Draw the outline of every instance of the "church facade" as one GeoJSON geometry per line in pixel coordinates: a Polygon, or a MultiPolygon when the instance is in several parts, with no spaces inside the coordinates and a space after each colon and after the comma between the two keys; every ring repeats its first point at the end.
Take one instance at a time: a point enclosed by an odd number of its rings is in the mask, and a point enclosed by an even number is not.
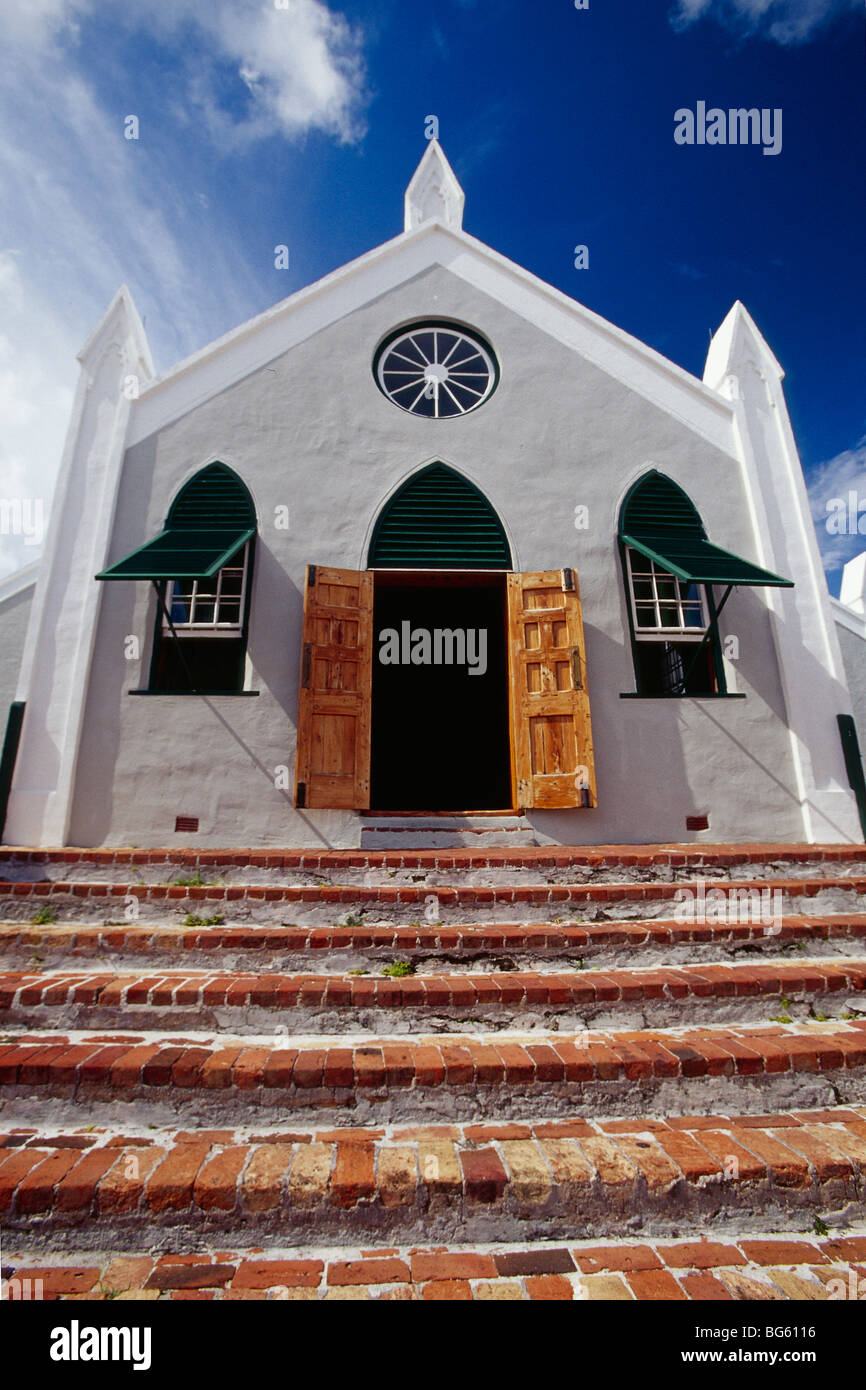
{"type": "Polygon", "coordinates": [[[123,288],[80,355],[81,373],[4,752],[7,845],[356,847],[375,816],[513,817],[539,844],[861,840],[862,776],[849,687],[782,387],[782,369],[747,311],[738,302],[712,338],[702,381],[481,243],[463,230],[463,193],[437,142],[431,142],[405,196],[405,231],[157,377],[131,296],[123,288]]]}

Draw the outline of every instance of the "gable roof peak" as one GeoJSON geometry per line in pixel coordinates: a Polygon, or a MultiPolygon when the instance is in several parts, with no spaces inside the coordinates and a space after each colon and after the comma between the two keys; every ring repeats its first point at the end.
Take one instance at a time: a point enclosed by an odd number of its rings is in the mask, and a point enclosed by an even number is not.
{"type": "Polygon", "coordinates": [[[438,141],[431,139],[406,191],[404,203],[404,231],[409,232],[429,222],[437,222],[460,231],[462,224],[465,194],[438,141]]]}

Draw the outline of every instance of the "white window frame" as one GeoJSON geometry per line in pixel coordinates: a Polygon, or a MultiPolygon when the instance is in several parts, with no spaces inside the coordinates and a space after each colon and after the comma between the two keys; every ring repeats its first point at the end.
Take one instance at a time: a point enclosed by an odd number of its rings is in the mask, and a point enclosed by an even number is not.
{"type": "MultiPolygon", "coordinates": [[[[192,580],[192,593],[180,595],[184,603],[191,603],[192,621],[175,620],[172,614],[177,580],[169,581],[166,588],[165,607],[162,618],[162,632],[170,636],[173,627],[178,636],[238,639],[243,633],[249,566],[249,542],[245,542],[241,564],[230,562],[221,568],[211,580],[192,580]],[[238,620],[230,622],[219,622],[216,617],[219,611],[223,575],[225,571],[241,569],[241,589],[238,597],[238,620]],[[199,622],[195,621],[196,602],[200,597],[202,601],[213,601],[215,617],[211,620],[199,622]],[[199,592],[199,585],[214,586],[213,591],[199,592]],[[172,615],[170,624],[167,615],[172,615]]],[[[237,596],[231,595],[232,602],[237,596]]]]}
{"type": "Polygon", "coordinates": [[[384,395],[400,409],[423,418],[458,418],[475,410],[489,398],[497,383],[497,367],[490,351],[471,331],[456,325],[418,323],[397,336],[381,351],[376,364],[376,380],[384,395]],[[467,406],[449,389],[449,364],[454,355],[469,348],[469,356],[459,357],[451,367],[454,385],[461,391],[475,397],[467,406]],[[484,365],[484,372],[455,370],[477,356],[484,365]],[[433,335],[433,354],[432,359],[416,340],[419,335],[433,335]],[[440,351],[439,334],[456,340],[443,356],[440,351]],[[417,409],[424,396],[434,401],[432,415],[417,409]],[[400,350],[407,344],[424,360],[419,364],[400,350]],[[402,385],[388,387],[385,376],[407,378],[402,385]],[[440,400],[449,398],[455,409],[440,410],[440,400]],[[400,365],[385,366],[395,358],[400,365]],[[484,378],[481,386],[475,378],[484,378]]]}
{"type": "Polygon", "coordinates": [[[643,560],[651,566],[650,572],[635,573],[632,568],[633,547],[626,546],[629,596],[635,641],[699,642],[704,639],[710,626],[710,620],[705,585],[697,584],[701,609],[702,625],[685,625],[682,588],[686,587],[686,581],[681,580],[648,557],[642,556],[643,560]],[[639,626],[637,601],[635,591],[635,582],[651,582],[655,609],[656,625],[651,627],[639,626]],[[675,601],[677,605],[680,622],[677,626],[661,625],[660,605],[670,606],[675,601]],[[658,593],[658,581],[660,577],[677,585],[677,599],[664,598],[660,600],[658,593]]]}

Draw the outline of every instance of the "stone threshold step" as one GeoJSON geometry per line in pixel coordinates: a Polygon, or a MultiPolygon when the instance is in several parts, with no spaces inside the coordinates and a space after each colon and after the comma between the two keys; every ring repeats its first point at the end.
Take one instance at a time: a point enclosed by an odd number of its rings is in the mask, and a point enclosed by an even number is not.
{"type": "Polygon", "coordinates": [[[191,927],[174,924],[138,923],[113,926],[70,923],[0,925],[0,961],[5,969],[22,960],[68,964],[94,957],[116,960],[130,970],[139,964],[151,969],[163,957],[166,964],[212,965],[215,955],[230,953],[231,969],[261,968],[264,956],[271,969],[305,969],[314,961],[336,971],[397,956],[420,961],[443,958],[450,963],[481,961],[502,952],[529,965],[532,959],[601,960],[623,965],[661,951],[688,950],[693,960],[720,951],[736,952],[757,947],[766,952],[805,950],[834,952],[859,949],[866,934],[866,913],[784,917],[770,930],[760,922],[709,922],[703,925],[669,919],[591,923],[578,926],[552,923],[412,926],[231,926],[191,927]]]}
{"type": "Polygon", "coordinates": [[[191,1252],[155,1255],[124,1247],[123,1253],[71,1254],[41,1263],[26,1250],[14,1252],[7,1266],[5,1298],[41,1297],[47,1300],[189,1301],[208,1300],[563,1301],[811,1301],[856,1299],[866,1277],[866,1227],[823,1239],[807,1234],[764,1232],[750,1236],[638,1242],[493,1244],[326,1249],[316,1246],[276,1255],[253,1255],[242,1247],[218,1251],[205,1246],[191,1252]]]}
{"type": "Polygon", "coordinates": [[[298,1136],[277,1134],[271,1143],[237,1143],[233,1134],[207,1130],[162,1143],[125,1135],[101,1136],[87,1150],[36,1143],[0,1149],[0,1202],[7,1242],[24,1233],[31,1248],[98,1248],[119,1237],[158,1251],[175,1242],[180,1231],[227,1236],[242,1224],[246,1240],[289,1246],[324,1240],[354,1244],[363,1230],[391,1240],[565,1239],[620,1235],[639,1218],[648,1235],[699,1234],[707,1225],[806,1230],[817,1216],[828,1225],[862,1220],[866,1193],[866,1111],[833,1110],[755,1118],[696,1116],[693,1129],[643,1120],[606,1125],[583,1121],[457,1130],[448,1125],[399,1130],[386,1138],[377,1130],[352,1129],[298,1136]]]}
{"type": "Polygon", "coordinates": [[[123,924],[124,914],[148,908],[152,916],[169,910],[195,914],[206,907],[226,909],[237,920],[270,920],[281,907],[290,909],[300,919],[333,921],[334,913],[352,911],[354,915],[371,910],[404,915],[410,922],[436,915],[436,921],[452,921],[454,914],[471,909],[476,919],[500,921],[517,914],[517,920],[530,907],[546,906],[552,913],[570,908],[596,917],[663,916],[676,904],[682,916],[739,921],[744,917],[770,927],[783,915],[858,911],[859,899],[866,893],[866,875],[844,877],[778,878],[770,880],[741,880],[727,890],[714,889],[724,897],[720,902],[706,881],[504,885],[420,885],[396,887],[354,885],[197,885],[54,881],[0,882],[0,917],[16,921],[40,911],[77,919],[102,917],[113,911],[123,924]]]}
{"type": "Polygon", "coordinates": [[[814,844],[769,842],[749,844],[684,844],[568,846],[557,845],[478,850],[456,848],[444,854],[436,851],[420,852],[299,849],[55,848],[0,847],[0,871],[9,866],[58,864],[129,865],[175,865],[194,868],[249,867],[285,870],[400,869],[511,867],[561,868],[580,867],[729,867],[748,864],[806,863],[851,864],[866,859],[866,850],[862,844],[814,844]]]}
{"type": "Polygon", "coordinates": [[[71,1040],[55,1034],[8,1041],[0,1048],[0,1076],[6,1125],[32,1122],[34,1104],[77,1125],[84,1106],[95,1123],[111,1123],[119,1103],[145,1105],[148,1119],[170,1124],[180,1115],[234,1124],[240,1114],[266,1124],[275,1110],[303,1119],[327,1114],[364,1123],[513,1117],[594,1114],[645,1115],[655,1108],[677,1115],[701,1107],[731,1106],[740,1112],[866,1101],[866,1022],[620,1033],[546,1034],[537,1038],[460,1037],[422,1040],[346,1039],[346,1044],[302,1045],[208,1041],[197,1043],[116,1036],[71,1040]]]}
{"type": "Polygon", "coordinates": [[[240,1032],[267,1031],[276,1012],[289,1019],[294,1032],[330,1033],[374,1027],[380,1031],[403,1032],[415,1025],[449,1032],[508,1026],[545,1027],[554,1020],[563,1027],[580,1028],[617,1014],[636,1015],[637,1026],[675,1026],[694,1021],[734,1022],[766,1018],[769,1008],[802,1013],[820,1003],[824,1016],[848,1013],[851,996],[866,995],[866,960],[773,961],[604,970],[417,974],[396,979],[343,975],[172,971],[153,974],[80,972],[6,972],[0,976],[0,1021],[20,1026],[161,1028],[182,1026],[192,1020],[205,1027],[227,1027],[240,1032]]]}

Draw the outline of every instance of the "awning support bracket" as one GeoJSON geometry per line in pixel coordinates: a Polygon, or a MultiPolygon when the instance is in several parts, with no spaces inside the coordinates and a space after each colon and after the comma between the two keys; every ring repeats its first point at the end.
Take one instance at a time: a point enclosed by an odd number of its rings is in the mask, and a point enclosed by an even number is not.
{"type": "Polygon", "coordinates": [[[696,648],[691,663],[681,679],[677,684],[677,693],[685,694],[689,678],[694,670],[702,652],[710,640],[715,640],[718,634],[718,619],[733,589],[734,585],[729,583],[719,605],[713,605],[712,618],[701,641],[696,648]]]}

